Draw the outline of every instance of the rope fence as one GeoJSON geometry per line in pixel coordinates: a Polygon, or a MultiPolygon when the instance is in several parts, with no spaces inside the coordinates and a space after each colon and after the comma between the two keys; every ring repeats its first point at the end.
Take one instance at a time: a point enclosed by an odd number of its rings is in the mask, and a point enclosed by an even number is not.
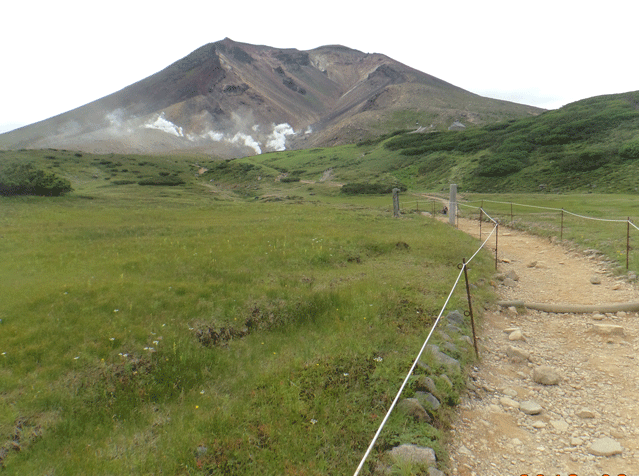
{"type": "Polygon", "coordinates": [[[466,275],[466,282],[470,315],[473,328],[473,337],[475,345],[475,350],[477,353],[477,348],[476,339],[474,331],[474,320],[472,317],[472,310],[470,296],[470,292],[468,289],[467,273],[468,265],[485,246],[494,233],[497,237],[498,223],[487,215],[494,225],[493,229],[471,257],[468,261],[464,260],[460,266],[460,270],[454,283],[440,311],[415,359],[386,414],[358,466],[353,476],[358,476],[375,445],[392,412],[396,406],[415,368],[418,364],[420,359],[446,308],[460,280],[462,275],[466,275]]]}
{"type": "MultiPolygon", "coordinates": [[[[488,214],[484,208],[484,202],[506,205],[510,206],[511,225],[514,220],[513,206],[517,206],[561,213],[561,235],[563,240],[563,219],[565,214],[581,219],[612,223],[627,223],[626,268],[628,268],[628,259],[630,248],[630,226],[639,231],[639,227],[632,222],[630,218],[624,219],[611,219],[586,216],[571,212],[562,208],[545,207],[533,205],[486,200],[482,200],[479,206],[472,206],[467,202],[463,203],[457,202],[455,210],[449,210],[457,216],[459,206],[479,210],[480,242],[482,238],[481,225],[485,219],[493,224],[492,229],[488,235],[468,261],[463,260],[457,277],[439,313],[400,387],[392,403],[355,471],[354,476],[358,476],[375,445],[393,410],[396,406],[434,332],[438,325],[461,278],[463,273],[466,277],[469,311],[473,326],[473,336],[475,344],[475,349],[477,353],[476,339],[474,328],[474,321],[472,317],[472,309],[467,274],[468,265],[487,244],[491,237],[495,234],[495,265],[497,269],[498,254],[499,221],[488,214]]],[[[443,199],[430,198],[425,200],[421,200],[421,203],[428,203],[427,207],[432,210],[433,217],[437,212],[436,207],[437,202],[442,206],[443,199]]],[[[404,206],[414,204],[415,211],[419,212],[419,200],[403,203],[404,206]]],[[[449,209],[441,208],[442,212],[449,209]]]]}
{"type": "MultiPolygon", "coordinates": [[[[639,227],[633,223],[630,217],[623,219],[595,217],[576,213],[562,208],[548,207],[511,202],[488,200],[481,200],[479,206],[469,205],[474,202],[457,203],[458,207],[462,207],[479,210],[480,228],[480,238],[481,236],[481,228],[482,214],[487,214],[483,203],[488,203],[498,205],[505,205],[510,207],[510,223],[513,227],[515,215],[514,212],[514,207],[518,207],[534,209],[560,214],[559,239],[563,242],[565,227],[564,219],[566,215],[576,218],[595,222],[608,223],[627,223],[625,241],[626,269],[629,269],[629,263],[631,247],[630,244],[630,231],[631,227],[639,232],[639,227]]],[[[534,213],[524,215],[529,218],[536,215],[534,213]]],[[[549,214],[544,214],[543,217],[547,218],[549,214]]],[[[542,217],[542,215],[537,215],[539,217],[538,222],[542,217]]],[[[509,215],[507,210],[504,214],[509,215]]]]}

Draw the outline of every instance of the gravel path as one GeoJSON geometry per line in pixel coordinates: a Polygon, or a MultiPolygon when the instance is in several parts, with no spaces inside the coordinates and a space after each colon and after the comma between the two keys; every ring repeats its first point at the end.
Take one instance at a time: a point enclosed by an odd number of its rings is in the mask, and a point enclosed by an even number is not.
{"type": "MultiPolygon", "coordinates": [[[[479,331],[481,360],[470,374],[469,390],[458,409],[448,450],[450,455],[449,472],[454,475],[470,476],[475,475],[575,475],[580,476],[639,475],[639,320],[636,313],[596,314],[558,314],[497,308],[486,312],[479,331]],[[545,366],[550,380],[543,380],[539,368],[545,366]]],[[[639,301],[637,286],[624,277],[614,277],[595,253],[583,254],[543,239],[515,231],[501,229],[499,237],[499,273],[510,274],[518,280],[494,280],[500,299],[550,303],[593,304],[639,301]]],[[[477,237],[479,230],[477,221],[460,220],[459,228],[477,237]]]]}

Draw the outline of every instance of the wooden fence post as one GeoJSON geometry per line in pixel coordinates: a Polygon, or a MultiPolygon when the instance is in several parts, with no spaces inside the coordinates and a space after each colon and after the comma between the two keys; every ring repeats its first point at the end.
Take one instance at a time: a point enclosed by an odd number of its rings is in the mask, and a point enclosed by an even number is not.
{"type": "Polygon", "coordinates": [[[399,199],[398,194],[400,190],[399,188],[394,188],[392,189],[393,197],[394,217],[399,217],[400,213],[399,206],[399,199]]]}

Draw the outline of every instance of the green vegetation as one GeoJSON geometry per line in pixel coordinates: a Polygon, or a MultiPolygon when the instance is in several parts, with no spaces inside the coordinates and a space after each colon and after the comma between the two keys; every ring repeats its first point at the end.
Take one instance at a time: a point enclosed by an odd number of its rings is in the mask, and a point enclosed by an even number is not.
{"type": "MultiPolygon", "coordinates": [[[[141,187],[135,182],[115,186],[114,181],[126,181],[134,165],[159,177],[158,169],[179,166],[162,158],[114,157],[101,167],[99,157],[59,152],[60,168],[85,179],[74,182],[75,192],[58,198],[18,197],[0,199],[2,236],[0,283],[0,445],[5,474],[309,474],[345,474],[354,470],[386,412],[458,273],[457,265],[476,250],[476,241],[449,227],[416,214],[394,220],[387,197],[335,198],[331,186],[289,183],[249,189],[222,184],[211,194],[210,180],[193,175],[181,186],[141,187]],[[112,181],[94,178],[120,161],[112,181]],[[281,194],[278,204],[268,201],[273,194],[281,194]]],[[[446,429],[464,386],[462,373],[448,371],[453,387],[440,378],[442,367],[424,357],[440,390],[441,408],[432,412],[433,424],[416,423],[397,411],[386,427],[367,468],[384,459],[383,451],[403,441],[432,446],[444,462],[446,429]]],[[[493,266],[489,255],[480,255],[471,273],[478,304],[491,298],[485,282],[493,266]]],[[[459,340],[456,356],[464,363],[473,357],[469,344],[459,340]]],[[[465,295],[459,290],[448,309],[465,309],[465,295]]],[[[46,165],[48,160],[37,151],[20,153],[46,165]]],[[[191,160],[177,159],[185,169],[177,174],[187,178],[191,160]]],[[[414,395],[414,380],[404,396],[414,395]]]]}
{"type": "Polygon", "coordinates": [[[59,196],[72,191],[71,183],[67,180],[59,177],[52,173],[35,168],[32,164],[28,163],[25,164],[15,163],[4,164],[0,163],[0,195],[6,196],[27,195],[54,196],[59,196]]]}

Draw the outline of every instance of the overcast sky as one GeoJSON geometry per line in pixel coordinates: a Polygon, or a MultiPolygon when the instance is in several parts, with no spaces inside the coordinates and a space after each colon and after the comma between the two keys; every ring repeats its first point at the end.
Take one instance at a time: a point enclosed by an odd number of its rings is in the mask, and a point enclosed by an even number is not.
{"type": "Polygon", "coordinates": [[[477,94],[552,109],[586,97],[639,90],[639,67],[637,63],[637,3],[626,0],[591,2],[557,0],[528,2],[489,0],[362,2],[325,0],[292,2],[195,0],[176,2],[138,0],[95,2],[63,0],[9,1],[2,9],[0,86],[0,132],[52,117],[117,91],[160,70],[203,45],[228,37],[239,42],[305,50],[329,44],[340,44],[368,53],[380,53],[477,94]]]}

